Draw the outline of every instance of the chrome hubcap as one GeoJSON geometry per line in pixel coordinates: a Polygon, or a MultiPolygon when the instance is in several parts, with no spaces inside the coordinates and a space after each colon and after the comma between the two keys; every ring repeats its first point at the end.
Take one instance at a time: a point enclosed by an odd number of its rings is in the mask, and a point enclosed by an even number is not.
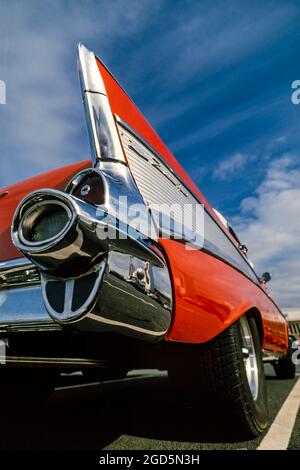
{"type": "Polygon", "coordinates": [[[257,359],[250,327],[246,317],[242,317],[240,320],[240,327],[242,339],[242,350],[244,365],[249,386],[253,399],[256,400],[258,393],[258,370],[257,359]]]}

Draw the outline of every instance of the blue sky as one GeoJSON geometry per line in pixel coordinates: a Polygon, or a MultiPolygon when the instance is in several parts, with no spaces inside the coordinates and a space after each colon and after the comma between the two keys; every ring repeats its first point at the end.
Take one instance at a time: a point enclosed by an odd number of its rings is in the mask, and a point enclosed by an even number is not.
{"type": "Polygon", "coordinates": [[[258,271],[270,270],[273,274],[272,291],[283,306],[300,305],[300,107],[291,103],[291,83],[300,77],[300,1],[285,0],[263,1],[137,0],[24,2],[0,0],[0,79],[7,83],[7,105],[0,105],[0,187],[58,166],[87,158],[89,150],[80,98],[76,64],[76,43],[81,41],[100,56],[116,76],[212,204],[233,222],[243,241],[247,243],[258,271]]]}

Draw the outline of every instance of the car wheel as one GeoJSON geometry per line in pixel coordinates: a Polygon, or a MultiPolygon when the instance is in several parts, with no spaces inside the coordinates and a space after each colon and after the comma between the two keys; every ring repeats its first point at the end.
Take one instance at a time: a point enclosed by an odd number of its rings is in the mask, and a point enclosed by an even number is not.
{"type": "MultiPolygon", "coordinates": [[[[193,406],[199,405],[207,409],[211,402],[213,411],[217,408],[223,411],[227,417],[224,421],[224,425],[228,428],[228,419],[231,429],[238,429],[240,435],[245,438],[258,436],[268,425],[268,414],[266,386],[262,357],[261,346],[255,320],[250,316],[243,316],[239,321],[232,325],[215,339],[204,345],[193,345],[185,346],[178,358],[169,369],[169,377],[172,384],[176,383],[192,401],[193,406]]],[[[218,421],[218,427],[223,424],[218,421]]]]}
{"type": "Polygon", "coordinates": [[[279,379],[292,379],[295,377],[296,371],[296,366],[293,362],[292,359],[293,353],[298,349],[294,348],[293,349],[293,345],[294,339],[291,337],[289,337],[289,345],[287,353],[287,355],[273,364],[274,369],[277,377],[279,379]]]}

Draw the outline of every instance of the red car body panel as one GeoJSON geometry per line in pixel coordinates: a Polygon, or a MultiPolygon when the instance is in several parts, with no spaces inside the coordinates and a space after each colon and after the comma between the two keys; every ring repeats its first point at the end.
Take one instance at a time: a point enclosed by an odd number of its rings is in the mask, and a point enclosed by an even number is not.
{"type": "Polygon", "coordinates": [[[283,316],[279,313],[278,309],[261,288],[226,263],[202,251],[185,250],[184,245],[171,240],[161,239],[160,243],[165,251],[170,264],[175,294],[175,317],[167,336],[168,340],[197,343],[209,341],[234,322],[247,311],[254,308],[261,312],[262,318],[264,335],[263,348],[275,351],[286,351],[287,335],[286,322],[283,316]]]}
{"type": "MultiPolygon", "coordinates": [[[[181,178],[184,182],[200,200],[205,206],[219,225],[220,221],[209,203],[192,180],[187,174],[179,163],[143,115],[130,98],[103,64],[98,59],[97,63],[107,91],[110,104],[113,113],[117,115],[133,128],[138,134],[156,150],[175,171],[181,178]]],[[[232,239],[231,234],[227,231],[228,236],[232,239]]]]}
{"type": "MultiPolygon", "coordinates": [[[[287,348],[287,323],[279,310],[262,287],[231,266],[215,257],[200,250],[186,250],[184,244],[172,240],[160,239],[159,242],[167,257],[172,276],[175,302],[172,325],[166,337],[167,340],[191,343],[199,343],[208,341],[216,336],[251,308],[260,313],[263,329],[263,347],[268,350],[285,352],[287,348]]],[[[204,205],[221,228],[236,246],[237,244],[229,232],[218,218],[210,205],[138,109],[102,63],[98,59],[97,63],[106,88],[112,112],[117,115],[128,124],[163,157],[204,205]]],[[[11,221],[16,207],[22,198],[31,191],[45,187],[63,189],[74,174],[91,165],[91,161],[84,161],[79,163],[50,172],[6,188],[2,192],[9,192],[0,201],[0,237],[1,241],[0,252],[0,262],[21,257],[20,253],[13,247],[10,234],[11,221]]]]}
{"type": "MultiPolygon", "coordinates": [[[[217,335],[251,308],[257,308],[261,314],[264,334],[263,347],[275,351],[286,351],[287,345],[287,326],[285,320],[274,303],[267,295],[264,290],[232,267],[212,256],[201,251],[188,251],[178,242],[161,238],[160,242],[166,253],[171,267],[175,296],[175,306],[173,324],[167,336],[169,340],[195,343],[208,341],[217,335]]],[[[211,206],[184,170],[135,105],[102,63],[98,59],[97,63],[107,91],[113,113],[125,121],[158,152],[175,171],[202,202],[230,239],[236,244],[236,242],[217,217],[211,206]]]]}

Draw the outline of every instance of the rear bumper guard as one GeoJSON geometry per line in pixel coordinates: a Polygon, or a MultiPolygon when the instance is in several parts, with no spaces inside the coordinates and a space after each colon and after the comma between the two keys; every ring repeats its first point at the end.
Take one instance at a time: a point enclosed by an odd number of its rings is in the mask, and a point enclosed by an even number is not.
{"type": "MultiPolygon", "coordinates": [[[[155,342],[166,335],[171,323],[172,307],[172,290],[169,270],[163,255],[156,242],[115,216],[116,195],[120,187],[140,201],[137,191],[128,190],[128,177],[120,186],[120,179],[112,181],[109,173],[94,172],[105,189],[105,195],[102,205],[95,206],[69,193],[49,189],[33,192],[22,201],[17,209],[13,223],[12,236],[15,245],[30,261],[26,260],[23,264],[0,265],[0,329],[25,328],[37,327],[48,329],[66,326],[83,331],[112,331],[155,342]],[[39,235],[37,242],[35,226],[40,227],[44,209],[47,219],[47,230],[57,219],[56,206],[63,223],[59,230],[44,238],[39,235]],[[114,233],[114,238],[104,235],[114,233]],[[63,220],[62,209],[67,215],[63,220]]],[[[142,217],[151,223],[147,207],[145,207],[142,217]]]]}

